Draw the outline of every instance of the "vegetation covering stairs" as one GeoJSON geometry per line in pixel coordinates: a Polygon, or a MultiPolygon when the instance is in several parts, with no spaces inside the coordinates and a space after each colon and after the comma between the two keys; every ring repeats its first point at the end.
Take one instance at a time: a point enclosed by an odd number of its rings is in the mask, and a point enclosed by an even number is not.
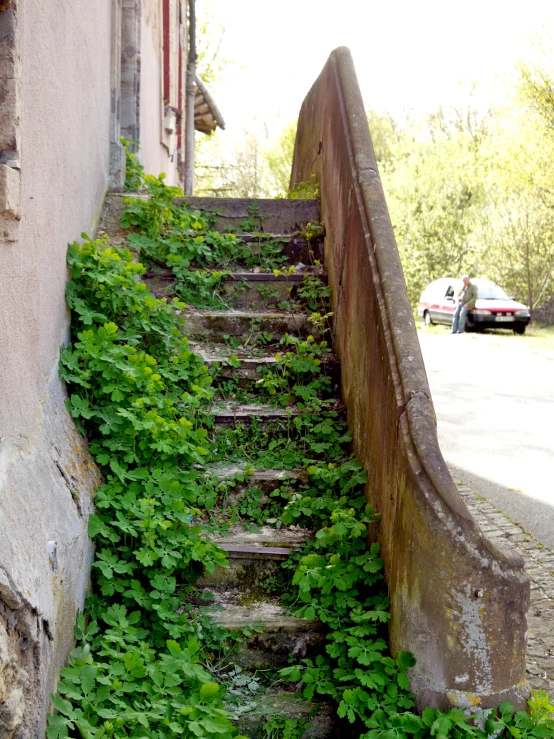
{"type": "Polygon", "coordinates": [[[321,262],[323,233],[317,200],[237,201],[184,200],[160,178],[145,177],[139,196],[109,196],[99,239],[70,246],[68,300],[73,312],[73,344],[61,353],[61,375],[70,388],[69,409],[105,475],[89,530],[97,545],[92,592],[76,627],[77,646],[61,676],[47,739],[81,736],[87,739],[193,737],[294,739],[298,737],[485,737],[511,726],[517,739],[543,727],[548,704],[538,702],[534,719],[505,705],[498,714],[477,714],[474,724],[460,710],[414,712],[407,673],[415,658],[403,651],[393,660],[386,645],[388,602],[378,545],[367,546],[367,524],[378,520],[362,495],[367,476],[349,452],[350,441],[339,396],[338,368],[328,341],[328,292],[321,262]]]}
{"type": "MultiPolygon", "coordinates": [[[[312,322],[297,294],[310,276],[318,279],[312,300],[325,296],[321,263],[322,234],[308,240],[300,233],[307,225],[319,223],[319,201],[203,201],[189,202],[189,206],[218,213],[214,225],[219,232],[231,229],[246,248],[242,258],[249,264],[214,264],[213,270],[222,272],[218,297],[212,300],[226,304],[219,310],[197,308],[192,304],[184,313],[184,329],[193,350],[212,368],[216,392],[211,410],[216,444],[222,444],[223,461],[231,438],[233,466],[207,465],[203,470],[221,490],[234,481],[212,538],[227,554],[229,567],[204,575],[197,583],[202,597],[215,606],[207,608],[218,625],[244,636],[229,659],[233,669],[253,691],[237,723],[241,732],[253,738],[265,736],[265,725],[275,718],[277,727],[285,720],[311,724],[308,735],[324,737],[333,735],[333,712],[330,706],[314,704],[282,686],[264,691],[264,677],[289,664],[289,658],[315,657],[324,647],[322,624],[318,619],[297,618],[281,602],[281,564],[287,561],[292,550],[302,546],[311,532],[296,526],[276,528],[264,525],[264,510],[274,494],[282,500],[294,487],[300,471],[254,467],[256,457],[242,445],[252,445],[252,429],[256,429],[261,451],[272,437],[295,432],[292,422],[302,411],[288,402],[284,407],[269,402],[264,387],[264,369],[275,366],[275,353],[285,337],[306,340],[321,336],[321,328],[312,322]],[[267,233],[267,220],[278,233],[267,233]],[[259,234],[241,233],[254,228],[259,234]]],[[[152,270],[144,280],[158,298],[171,294],[176,284],[170,272],[152,270]]]]}
{"type": "MultiPolygon", "coordinates": [[[[216,521],[202,520],[213,541],[227,553],[228,564],[197,580],[201,602],[218,625],[242,636],[229,659],[230,669],[252,693],[239,709],[237,724],[240,731],[253,739],[284,730],[286,721],[288,732],[323,738],[337,734],[335,713],[331,705],[309,701],[284,683],[272,689],[276,668],[285,668],[292,659],[314,658],[324,650],[324,625],[316,618],[298,618],[280,601],[287,584],[281,569],[293,550],[300,550],[313,532],[306,527],[265,525],[272,496],[284,503],[299,480],[307,478],[300,469],[267,468],[256,466],[256,455],[244,447],[257,443],[261,452],[276,437],[298,433],[291,421],[302,416],[302,410],[288,401],[282,404],[268,402],[266,369],[275,368],[276,355],[282,344],[301,342],[307,348],[326,333],[321,311],[326,306],[326,291],[322,266],[322,231],[318,200],[249,201],[192,199],[187,206],[213,220],[210,225],[219,232],[232,232],[244,249],[224,264],[209,265],[211,274],[221,275],[210,298],[188,295],[191,300],[183,314],[183,328],[192,349],[212,370],[215,392],[210,412],[216,445],[222,445],[222,461],[235,457],[231,466],[219,463],[203,466],[202,472],[227,494],[216,521]]],[[[157,298],[177,296],[174,272],[155,265],[142,279],[157,298]]],[[[324,345],[326,376],[337,379],[335,360],[324,345]]],[[[271,523],[281,522],[277,512],[271,523]]]]}

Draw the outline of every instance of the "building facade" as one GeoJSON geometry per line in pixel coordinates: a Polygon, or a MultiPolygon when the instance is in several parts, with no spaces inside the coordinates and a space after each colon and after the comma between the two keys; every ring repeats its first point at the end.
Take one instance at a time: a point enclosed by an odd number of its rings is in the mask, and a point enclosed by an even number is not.
{"type": "Polygon", "coordinates": [[[0,0],[0,527],[0,737],[42,737],[49,699],[72,641],[76,612],[84,606],[93,552],[86,524],[100,476],[65,408],[65,390],[58,377],[59,347],[69,339],[69,316],[65,301],[67,244],[79,238],[82,232],[94,233],[106,191],[123,187],[126,160],[119,136],[138,143],[147,173],[166,172],[168,184],[182,183],[187,11],[186,0],[0,0]]]}

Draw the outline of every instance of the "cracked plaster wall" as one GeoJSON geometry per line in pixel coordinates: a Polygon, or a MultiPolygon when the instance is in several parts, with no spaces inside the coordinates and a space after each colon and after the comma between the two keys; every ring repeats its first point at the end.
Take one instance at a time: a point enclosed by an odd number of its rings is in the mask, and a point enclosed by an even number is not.
{"type": "Polygon", "coordinates": [[[111,0],[0,0],[0,77],[9,81],[9,94],[0,101],[0,139],[3,148],[17,151],[8,163],[10,179],[17,178],[18,218],[4,209],[0,215],[0,346],[0,565],[0,739],[44,736],[45,714],[59,671],[72,644],[75,611],[82,607],[88,585],[92,547],[87,535],[87,517],[92,508],[92,492],[101,479],[64,407],[65,394],[57,375],[59,345],[68,337],[68,314],[65,303],[66,249],[84,231],[93,232],[106,187],[109,166],[110,116],[111,0]]]}

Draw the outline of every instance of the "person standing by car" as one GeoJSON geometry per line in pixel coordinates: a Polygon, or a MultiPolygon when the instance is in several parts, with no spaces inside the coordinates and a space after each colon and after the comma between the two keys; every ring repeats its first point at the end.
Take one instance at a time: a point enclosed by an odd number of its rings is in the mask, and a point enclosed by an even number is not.
{"type": "Polygon", "coordinates": [[[474,308],[478,297],[478,291],[476,286],[471,283],[468,275],[463,275],[462,280],[463,283],[458,295],[458,304],[454,313],[451,334],[464,333],[468,312],[474,308]]]}

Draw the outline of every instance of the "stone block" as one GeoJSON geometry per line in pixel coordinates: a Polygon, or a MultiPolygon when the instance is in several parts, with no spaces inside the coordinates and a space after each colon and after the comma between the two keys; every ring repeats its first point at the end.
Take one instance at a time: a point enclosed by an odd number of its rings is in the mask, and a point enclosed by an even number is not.
{"type": "Polygon", "coordinates": [[[252,217],[255,224],[255,230],[276,234],[290,234],[299,229],[308,222],[319,222],[320,205],[318,200],[302,199],[254,199],[250,198],[238,199],[208,198],[194,197],[175,202],[185,202],[194,210],[216,212],[215,230],[231,229],[237,232],[241,231],[241,223],[252,217]],[[253,206],[261,218],[252,215],[253,206]]]}
{"type": "Polygon", "coordinates": [[[0,442],[0,509],[2,513],[2,532],[0,546],[0,737],[44,737],[45,722],[51,694],[55,691],[60,669],[74,643],[73,630],[77,611],[82,610],[88,590],[93,547],[88,535],[88,517],[93,509],[93,493],[102,478],[88,453],[86,443],[76,429],[64,406],[65,398],[56,367],[42,406],[36,429],[25,439],[3,436],[0,442]]]}
{"type": "Polygon", "coordinates": [[[0,164],[0,214],[19,220],[20,216],[20,172],[17,170],[5,164],[0,164]]]}

